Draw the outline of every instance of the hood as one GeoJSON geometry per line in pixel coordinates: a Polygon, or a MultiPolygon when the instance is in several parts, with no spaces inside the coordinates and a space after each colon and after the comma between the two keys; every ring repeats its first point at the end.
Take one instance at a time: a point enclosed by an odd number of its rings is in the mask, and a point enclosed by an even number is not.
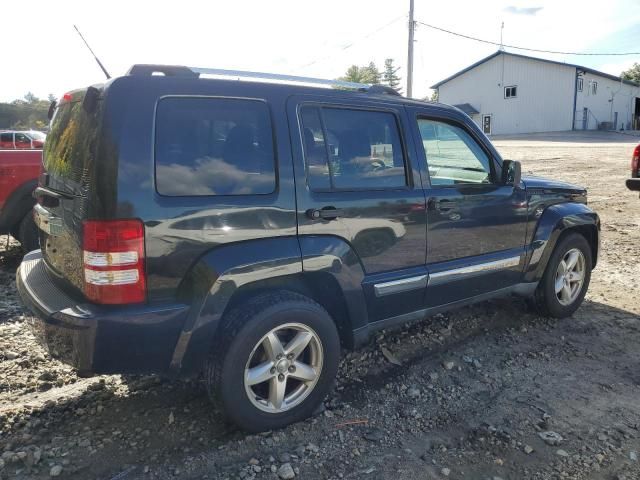
{"type": "Polygon", "coordinates": [[[528,191],[532,190],[549,191],[549,193],[556,192],[586,194],[586,188],[581,186],[552,179],[534,176],[523,176],[522,180],[528,191]]]}

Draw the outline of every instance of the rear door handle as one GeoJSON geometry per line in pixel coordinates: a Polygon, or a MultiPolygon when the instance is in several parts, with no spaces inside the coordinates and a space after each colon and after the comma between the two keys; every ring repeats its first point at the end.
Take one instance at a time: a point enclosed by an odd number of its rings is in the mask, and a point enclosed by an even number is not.
{"type": "Polygon", "coordinates": [[[455,208],[455,204],[454,202],[450,200],[443,199],[438,201],[437,201],[435,205],[437,210],[442,211],[440,212],[445,212],[453,210],[455,208]]]}
{"type": "Polygon", "coordinates": [[[315,220],[323,219],[324,220],[333,220],[341,216],[344,214],[343,210],[333,207],[329,206],[318,209],[310,209],[306,211],[306,214],[310,219],[315,220]]]}

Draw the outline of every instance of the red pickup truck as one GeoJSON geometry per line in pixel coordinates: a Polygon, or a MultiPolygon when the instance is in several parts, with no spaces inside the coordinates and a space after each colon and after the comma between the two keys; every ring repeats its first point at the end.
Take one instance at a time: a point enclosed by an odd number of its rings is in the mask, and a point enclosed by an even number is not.
{"type": "Polygon", "coordinates": [[[26,149],[0,149],[0,234],[9,233],[21,242],[23,248],[26,252],[39,248],[37,231],[32,214],[32,209],[36,201],[31,194],[36,187],[42,165],[42,150],[26,149]]]}

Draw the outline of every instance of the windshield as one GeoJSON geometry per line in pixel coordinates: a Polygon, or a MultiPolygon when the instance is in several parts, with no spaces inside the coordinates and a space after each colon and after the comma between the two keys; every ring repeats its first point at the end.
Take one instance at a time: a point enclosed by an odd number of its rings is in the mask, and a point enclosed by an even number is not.
{"type": "Polygon", "coordinates": [[[27,132],[27,135],[33,140],[45,141],[46,137],[47,136],[43,133],[38,131],[29,131],[31,132],[27,132]]]}

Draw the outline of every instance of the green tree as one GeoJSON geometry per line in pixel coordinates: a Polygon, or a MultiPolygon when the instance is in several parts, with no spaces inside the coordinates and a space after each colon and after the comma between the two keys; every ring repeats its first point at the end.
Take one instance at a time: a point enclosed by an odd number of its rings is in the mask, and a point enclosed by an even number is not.
{"type": "Polygon", "coordinates": [[[49,103],[51,103],[57,100],[56,96],[54,94],[50,93],[49,94],[47,99],[49,103]]]}
{"type": "Polygon", "coordinates": [[[400,68],[399,67],[395,67],[393,63],[395,61],[391,58],[386,58],[385,63],[384,70],[382,76],[383,81],[385,84],[399,92],[403,91],[400,85],[401,78],[397,74],[400,68]]]}
{"type": "Polygon", "coordinates": [[[371,61],[365,69],[368,75],[368,81],[365,83],[376,84],[380,84],[381,76],[381,74],[377,67],[373,61],[371,61]]]}
{"type": "Polygon", "coordinates": [[[435,102],[437,102],[439,98],[439,93],[437,89],[434,89],[430,98],[430,101],[435,102]]]}
{"type": "Polygon", "coordinates": [[[32,92],[28,92],[24,97],[24,99],[27,103],[32,104],[39,102],[39,100],[32,92]]]}
{"type": "Polygon", "coordinates": [[[38,99],[32,92],[28,92],[22,99],[17,99],[9,103],[0,103],[0,129],[36,129],[40,130],[45,129],[48,123],[47,115],[49,106],[49,101],[38,99]]]}
{"type": "Polygon", "coordinates": [[[339,80],[357,83],[378,84],[380,83],[381,75],[374,62],[370,62],[367,66],[361,66],[353,65],[348,68],[344,76],[340,77],[339,80]]]}
{"type": "Polygon", "coordinates": [[[640,64],[636,63],[634,63],[632,67],[625,71],[621,72],[621,77],[626,80],[632,81],[638,83],[640,83],[640,64]]]}

